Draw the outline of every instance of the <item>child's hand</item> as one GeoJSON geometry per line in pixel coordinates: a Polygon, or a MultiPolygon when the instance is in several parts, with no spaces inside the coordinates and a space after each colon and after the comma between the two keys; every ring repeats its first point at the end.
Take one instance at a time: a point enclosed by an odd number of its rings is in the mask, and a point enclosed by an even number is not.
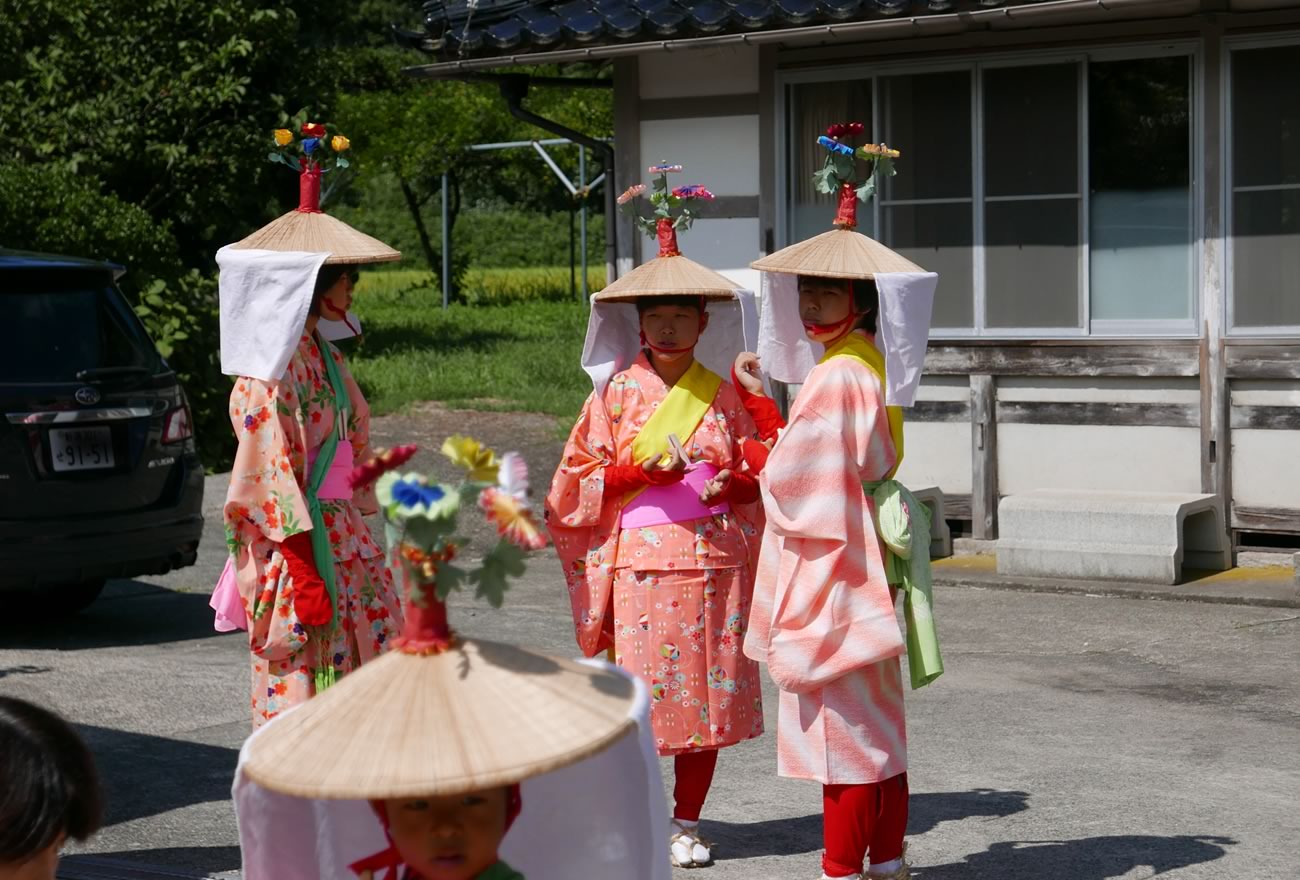
{"type": "Polygon", "coordinates": [[[763,387],[760,370],[761,366],[758,356],[751,352],[743,352],[737,356],[733,366],[734,375],[744,390],[754,395],[762,397],[766,396],[763,387]]]}
{"type": "Polygon", "coordinates": [[[717,475],[706,483],[700,495],[700,501],[705,504],[710,504],[725,491],[732,477],[732,472],[728,469],[719,470],[717,475]]]}

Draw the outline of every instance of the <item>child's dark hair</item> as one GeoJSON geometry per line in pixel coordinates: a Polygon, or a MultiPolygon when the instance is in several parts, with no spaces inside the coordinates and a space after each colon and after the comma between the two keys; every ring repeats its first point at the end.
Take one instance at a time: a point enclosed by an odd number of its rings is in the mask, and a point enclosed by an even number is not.
{"type": "Polygon", "coordinates": [[[309,314],[314,317],[319,317],[321,313],[321,302],[328,291],[345,275],[352,275],[354,285],[359,275],[359,270],[357,266],[349,264],[335,264],[331,265],[322,265],[317,274],[309,314]]]}
{"type": "Polygon", "coordinates": [[[851,285],[855,310],[863,315],[857,326],[866,330],[874,336],[877,331],[877,320],[879,305],[878,290],[874,279],[853,279],[851,285]]]}
{"type": "Polygon", "coordinates": [[[82,841],[98,831],[102,820],[102,794],[91,754],[72,727],[56,714],[16,698],[0,697],[0,865],[22,863],[59,841],[64,835],[82,841]]]}
{"type": "Polygon", "coordinates": [[[670,296],[648,296],[640,297],[635,300],[636,309],[639,315],[652,308],[659,307],[677,307],[696,308],[702,315],[705,311],[707,305],[704,297],[688,295],[672,295],[670,296]]]}

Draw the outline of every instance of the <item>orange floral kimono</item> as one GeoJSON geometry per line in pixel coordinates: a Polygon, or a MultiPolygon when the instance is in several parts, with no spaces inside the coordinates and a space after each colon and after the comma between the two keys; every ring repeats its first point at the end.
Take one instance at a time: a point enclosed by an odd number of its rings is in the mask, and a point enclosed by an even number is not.
{"type": "MultiPolygon", "coordinates": [[[[613,645],[616,663],[644,679],[652,691],[651,719],[660,755],[728,746],[763,733],[759,668],[741,652],[753,589],[753,565],[761,535],[761,515],[757,504],[732,505],[732,512],[686,522],[626,530],[619,527],[624,501],[604,499],[604,467],[633,464],[632,444],[642,426],[670,392],[643,354],[630,368],[613,376],[602,397],[590,395],[570,436],[546,502],[546,521],[564,568],[580,649],[589,657],[613,645]]],[[[724,381],[692,436],[681,439],[691,461],[708,461],[720,468],[741,468],[741,442],[754,434],[754,426],[732,385],[724,381]]]]}
{"type": "MultiPolygon", "coordinates": [[[[239,377],[230,398],[231,421],[239,442],[224,513],[227,542],[233,558],[239,590],[247,614],[252,662],[252,710],[255,727],[314,695],[314,669],[329,662],[340,676],[381,653],[402,626],[399,599],[384,564],[382,548],[371,536],[361,514],[377,510],[372,493],[360,493],[352,500],[326,500],[321,503],[334,557],[338,604],[336,627],[306,627],[298,621],[293,608],[293,589],[279,545],[286,537],[312,528],[304,491],[309,475],[308,452],[319,448],[335,425],[337,411],[320,348],[312,336],[304,334],[282,380],[271,382],[239,377]]],[[[369,408],[337,349],[326,342],[328,353],[338,364],[351,401],[348,435],[359,463],[368,458],[369,408]]]]}

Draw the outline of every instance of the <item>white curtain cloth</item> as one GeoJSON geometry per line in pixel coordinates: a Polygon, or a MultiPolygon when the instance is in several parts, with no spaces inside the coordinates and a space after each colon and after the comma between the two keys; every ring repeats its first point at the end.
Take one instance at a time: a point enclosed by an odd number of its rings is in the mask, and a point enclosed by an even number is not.
{"type": "MultiPolygon", "coordinates": [[[[882,273],[875,276],[879,297],[877,344],[886,361],[886,404],[907,407],[913,404],[922,373],[938,276],[934,273],[882,273]]],[[[759,330],[758,354],[765,374],[772,379],[789,384],[802,384],[824,353],[823,347],[807,338],[799,315],[797,275],[777,273],[763,273],[763,306],[759,330]]]]}
{"type": "Polygon", "coordinates": [[[282,377],[305,328],[318,271],[329,255],[321,253],[237,249],[227,245],[218,251],[216,257],[219,268],[220,336],[222,370],[226,375],[245,376],[275,382],[282,377]]]}
{"type": "MultiPolygon", "coordinates": [[[[632,364],[641,350],[639,321],[635,304],[597,302],[593,299],[581,363],[598,393],[602,393],[612,377],[632,364]]],[[[708,303],[709,325],[701,336],[694,353],[696,360],[710,370],[727,379],[735,359],[740,352],[753,349],[758,340],[759,319],[754,293],[747,290],[736,290],[736,299],[708,303]]]]}

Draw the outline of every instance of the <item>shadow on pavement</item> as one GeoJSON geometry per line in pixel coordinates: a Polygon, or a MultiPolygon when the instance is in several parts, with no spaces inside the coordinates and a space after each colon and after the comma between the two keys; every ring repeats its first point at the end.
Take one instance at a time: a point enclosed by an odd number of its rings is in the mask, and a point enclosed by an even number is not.
{"type": "Polygon", "coordinates": [[[998,842],[984,852],[968,856],[962,862],[913,868],[913,875],[919,880],[985,880],[989,878],[1049,878],[1056,880],[1109,880],[1126,876],[1136,868],[1151,868],[1156,876],[1173,870],[1216,860],[1226,854],[1225,846],[1236,844],[1235,839],[1212,836],[1191,836],[1120,835],[1095,837],[1063,841],[998,842]]]}
{"type": "Polygon", "coordinates": [[[162,814],[196,804],[229,801],[239,750],[87,725],[75,725],[92,752],[104,786],[106,807],[105,827],[162,814]]]}
{"type": "MultiPolygon", "coordinates": [[[[815,815],[751,823],[714,822],[706,819],[703,824],[705,833],[713,836],[721,847],[717,857],[722,860],[791,855],[820,851],[822,847],[822,815],[815,815]]],[[[908,835],[917,835],[927,832],[943,822],[975,818],[999,818],[1027,810],[1029,794],[1025,792],[976,789],[964,792],[912,793],[909,800],[908,835]]]]}
{"type": "Polygon", "coordinates": [[[970,818],[1001,818],[1027,810],[1029,793],[1021,791],[1005,791],[983,788],[962,792],[912,793],[909,799],[908,835],[919,835],[930,831],[943,822],[958,821],[970,818]]]}
{"type": "Polygon", "coordinates": [[[235,846],[212,846],[147,849],[67,856],[60,860],[57,876],[60,880],[116,880],[129,877],[133,880],[160,880],[204,878],[210,875],[241,869],[240,849],[235,846]]]}
{"type": "Polygon", "coordinates": [[[0,648],[44,650],[78,650],[167,643],[220,636],[213,628],[213,613],[208,604],[211,595],[204,593],[181,593],[137,581],[115,581],[109,583],[101,597],[79,614],[61,617],[42,613],[6,615],[0,626],[0,648]]]}
{"type": "Polygon", "coordinates": [[[0,667],[0,679],[13,676],[22,675],[30,675],[47,673],[52,671],[52,667],[40,666],[36,666],[29,664],[6,667],[0,667]]]}

